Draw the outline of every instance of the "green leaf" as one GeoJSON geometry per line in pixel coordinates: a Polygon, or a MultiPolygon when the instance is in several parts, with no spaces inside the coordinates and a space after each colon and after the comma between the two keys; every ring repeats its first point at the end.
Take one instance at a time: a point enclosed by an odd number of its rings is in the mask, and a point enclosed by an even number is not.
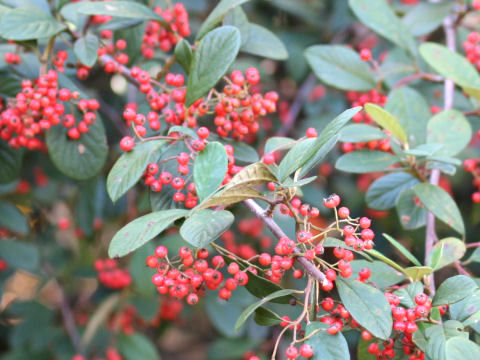
{"type": "Polygon", "coordinates": [[[192,51],[191,46],[187,40],[183,39],[181,39],[177,44],[174,50],[174,53],[176,61],[181,65],[184,71],[188,74],[191,64],[193,56],[193,52],[192,51]]]}
{"type": "Polygon", "coordinates": [[[372,250],[368,250],[368,254],[369,254],[385,263],[386,264],[390,265],[393,268],[403,273],[405,273],[405,269],[397,263],[374,249],[370,249],[372,250]]]}
{"type": "Polygon", "coordinates": [[[345,126],[341,132],[340,141],[343,142],[357,143],[358,142],[366,142],[374,140],[379,140],[384,139],[388,137],[384,132],[377,128],[369,125],[363,124],[354,124],[345,126]]]}
{"type": "Polygon", "coordinates": [[[381,291],[373,287],[351,279],[347,279],[337,278],[336,284],[339,295],[345,307],[356,321],[373,335],[384,340],[388,338],[392,331],[393,320],[392,322],[390,305],[381,291]]]}
{"type": "Polygon", "coordinates": [[[449,306],[449,311],[452,318],[459,321],[464,321],[468,319],[472,316],[479,312],[480,312],[480,289],[478,288],[473,291],[473,293],[461,300],[449,306]]]}
{"type": "Polygon", "coordinates": [[[263,326],[273,326],[278,324],[282,322],[282,321],[281,317],[272,311],[268,309],[263,307],[260,307],[255,310],[254,319],[257,324],[263,326]]]}
{"type": "Polygon", "coordinates": [[[427,143],[433,143],[444,144],[443,148],[438,150],[435,155],[442,156],[454,156],[460,152],[469,144],[472,134],[471,126],[469,122],[462,113],[456,110],[447,110],[437,114],[430,119],[427,126],[427,143]]]}
{"type": "Polygon", "coordinates": [[[12,182],[19,177],[22,166],[23,151],[20,149],[15,149],[9,146],[5,141],[0,139],[0,164],[1,162],[0,171],[0,184],[6,184],[12,182]]]}
{"type": "Polygon", "coordinates": [[[480,358],[480,346],[472,341],[468,339],[460,337],[453,337],[448,339],[446,343],[446,359],[451,360],[476,360],[480,358]]]}
{"type": "Polygon", "coordinates": [[[146,21],[140,21],[138,24],[138,20],[134,19],[129,21],[136,20],[133,24],[127,28],[119,29],[114,32],[114,41],[121,39],[125,40],[127,44],[126,49],[122,51],[128,55],[129,59],[126,65],[130,68],[141,54],[141,48],[143,41],[143,37],[145,33],[146,25],[146,21]]]}
{"type": "Polygon", "coordinates": [[[438,288],[434,298],[433,297],[432,306],[437,306],[455,303],[465,298],[473,293],[478,287],[474,280],[464,275],[458,275],[446,279],[438,288]]]}
{"type": "Polygon", "coordinates": [[[310,358],[313,360],[349,360],[350,356],[347,342],[341,331],[334,335],[328,334],[326,330],[329,326],[320,322],[311,322],[306,325],[305,330],[305,337],[312,336],[306,340],[304,344],[308,344],[314,349],[314,355],[310,358]],[[314,332],[316,333],[311,336],[314,332]]]}
{"type": "Polygon", "coordinates": [[[176,125],[171,127],[168,130],[168,135],[170,135],[173,133],[178,133],[186,135],[194,139],[198,139],[198,136],[195,131],[188,127],[176,125]]]}
{"type": "Polygon", "coordinates": [[[128,268],[133,280],[133,283],[135,290],[141,297],[146,298],[155,296],[156,290],[152,283],[151,278],[156,271],[147,267],[145,260],[148,256],[154,254],[155,248],[154,244],[151,242],[147,242],[133,253],[130,259],[128,268]]]}
{"type": "Polygon", "coordinates": [[[180,229],[180,233],[184,240],[190,244],[195,248],[201,248],[205,247],[213,241],[215,240],[230,227],[234,220],[233,214],[225,210],[216,211],[205,209],[193,213],[183,224],[180,229]]]}
{"type": "Polygon", "coordinates": [[[48,151],[51,159],[57,168],[66,175],[77,180],[85,180],[90,178],[99,173],[105,163],[108,152],[108,148],[106,142],[105,130],[101,120],[97,113],[97,119],[95,123],[91,125],[88,132],[81,134],[80,139],[76,140],[70,139],[67,135],[67,129],[61,125],[52,127],[45,135],[48,151]]]}
{"type": "Polygon", "coordinates": [[[407,143],[407,136],[402,126],[398,120],[392,115],[388,112],[377,105],[368,102],[365,106],[365,111],[370,115],[373,120],[383,128],[389,132],[403,143],[407,143]]]}
{"type": "Polygon", "coordinates": [[[366,202],[370,208],[378,210],[387,210],[395,206],[400,195],[405,189],[411,188],[420,181],[411,174],[404,172],[397,172],[388,174],[374,181],[369,188],[366,194],[366,202]]]}
{"type": "Polygon", "coordinates": [[[480,87],[480,77],[474,66],[463,56],[449,49],[442,45],[427,42],[421,45],[419,49],[422,57],[433,69],[443,76],[450,79],[462,87],[480,87]]]}
{"type": "Polygon", "coordinates": [[[258,346],[258,340],[256,339],[254,340],[242,338],[221,338],[216,340],[208,347],[207,356],[207,360],[236,360],[242,358],[244,354],[258,346]]]}
{"type": "Polygon", "coordinates": [[[118,337],[117,343],[118,349],[124,360],[136,360],[140,359],[145,360],[160,360],[160,355],[159,355],[155,345],[151,341],[151,340],[144,335],[140,333],[128,334],[130,335],[122,334],[118,337]]]}
{"type": "Polygon", "coordinates": [[[352,247],[346,245],[345,242],[339,239],[330,237],[328,237],[323,240],[322,245],[325,247],[341,247],[349,250],[362,256],[369,261],[371,262],[375,261],[372,258],[363,251],[358,251],[356,250],[352,247]]]}
{"type": "Polygon", "coordinates": [[[19,41],[24,40],[29,40],[43,38],[49,38],[61,32],[66,29],[65,25],[57,21],[55,18],[36,7],[19,7],[7,11],[0,17],[0,36],[6,39],[19,41]]]}
{"type": "Polygon", "coordinates": [[[446,191],[439,187],[434,185],[423,183],[418,183],[413,189],[416,195],[424,206],[438,218],[458,232],[463,235],[465,232],[464,224],[459,210],[455,202],[446,191]]]}
{"type": "Polygon", "coordinates": [[[248,163],[250,164],[259,161],[259,157],[257,151],[251,146],[243,142],[236,141],[226,138],[221,139],[222,144],[227,145],[227,144],[232,146],[234,150],[234,156],[237,161],[248,163]]]}
{"type": "Polygon", "coordinates": [[[409,284],[407,286],[394,291],[394,294],[400,298],[400,303],[407,308],[413,308],[417,305],[415,301],[415,296],[420,293],[424,292],[424,287],[421,282],[417,281],[409,284]]]}
{"type": "Polygon", "coordinates": [[[190,68],[187,86],[186,105],[190,106],[198,99],[208,93],[218,82],[228,70],[234,61],[240,48],[241,43],[241,39],[239,30],[231,26],[223,26],[210,32],[200,41],[195,50],[190,68]]]}
{"type": "Polygon", "coordinates": [[[197,33],[196,41],[200,39],[222,22],[223,19],[228,12],[234,8],[250,0],[221,0],[203,23],[197,33]]]}
{"type": "Polygon", "coordinates": [[[296,140],[286,137],[270,137],[269,139],[268,137],[266,144],[265,143],[264,153],[270,153],[275,151],[284,150],[290,149],[292,147],[296,144],[296,140]]]}
{"type": "Polygon", "coordinates": [[[76,4],[75,11],[82,14],[91,15],[102,15],[126,18],[130,18],[148,20],[154,20],[164,22],[164,18],[156,13],[148,7],[138,2],[126,1],[102,2],[85,2],[87,1],[76,4]]]}
{"type": "Polygon", "coordinates": [[[404,154],[419,157],[429,157],[444,147],[444,145],[442,144],[434,143],[431,143],[427,144],[422,144],[412,149],[406,150],[405,149],[404,154]]]}
{"type": "Polygon", "coordinates": [[[427,340],[426,355],[433,359],[444,360],[451,360],[446,355],[446,341],[451,338],[461,337],[467,335],[468,339],[468,334],[463,331],[463,326],[460,322],[453,320],[448,320],[443,325],[433,325],[425,329],[425,333],[427,340]]]}
{"type": "Polygon", "coordinates": [[[439,27],[450,12],[454,4],[450,2],[444,2],[442,3],[420,3],[413,7],[402,19],[403,24],[408,28],[413,36],[423,36],[430,33],[439,27]]]}
{"type": "Polygon", "coordinates": [[[477,247],[470,256],[467,261],[470,262],[476,262],[480,263],[480,247],[477,247]]]}
{"type": "Polygon", "coordinates": [[[329,85],[342,90],[365,91],[375,88],[376,82],[373,74],[367,63],[361,60],[359,54],[346,46],[338,45],[316,45],[308,48],[305,52],[305,56],[307,61],[317,77],[323,82],[329,85]]]}
{"type": "Polygon", "coordinates": [[[384,238],[386,239],[399,251],[409,260],[415,265],[418,266],[422,266],[420,262],[416,259],[414,255],[406,249],[403,245],[393,238],[387,234],[383,233],[384,238]]]}
{"type": "Polygon", "coordinates": [[[413,189],[407,189],[401,193],[397,201],[396,208],[400,222],[404,228],[409,230],[418,228],[426,225],[427,211],[420,202],[415,200],[417,198],[413,189]]]}
{"type": "Polygon", "coordinates": [[[29,230],[29,224],[24,214],[14,205],[8,202],[0,201],[0,228],[4,228],[14,233],[22,235],[26,235],[29,230]]]}
{"type": "Polygon", "coordinates": [[[247,33],[241,32],[242,40],[243,43],[240,49],[240,51],[276,60],[286,60],[288,57],[288,52],[281,40],[276,35],[266,28],[256,24],[249,23],[247,29],[247,33]]]}
{"type": "Polygon", "coordinates": [[[225,149],[223,145],[217,142],[210,142],[196,157],[193,168],[193,177],[196,191],[201,202],[216,191],[218,187],[222,184],[226,173],[228,169],[228,157],[225,149]]]}
{"type": "Polygon", "coordinates": [[[435,243],[429,255],[427,262],[428,265],[434,268],[435,271],[446,266],[455,262],[463,257],[466,251],[466,247],[463,241],[456,238],[450,237],[441,240],[435,243]]]}
{"type": "Polygon", "coordinates": [[[371,275],[368,281],[376,287],[380,289],[385,289],[390,286],[395,285],[402,281],[406,279],[403,273],[396,269],[388,265],[381,261],[373,260],[375,261],[361,260],[354,260],[349,264],[351,264],[353,273],[352,278],[357,278],[359,271],[363,268],[369,268],[371,271],[371,275]]]}
{"type": "Polygon", "coordinates": [[[9,267],[23,269],[29,271],[34,271],[39,267],[40,263],[40,258],[39,249],[35,245],[17,240],[2,239],[0,242],[0,250],[1,258],[8,263],[9,267]]]}
{"type": "Polygon", "coordinates": [[[415,51],[416,44],[408,29],[393,12],[388,3],[383,0],[349,0],[350,7],[358,19],[365,25],[377,33],[404,49],[407,50],[413,54],[415,51]]]}
{"type": "Polygon", "coordinates": [[[345,154],[337,159],[335,166],[338,170],[354,173],[367,173],[372,172],[387,171],[389,167],[399,161],[398,157],[389,153],[380,151],[371,151],[366,150],[362,151],[357,151],[345,154]]]}
{"type": "Polygon", "coordinates": [[[431,115],[429,106],[422,95],[412,88],[406,86],[402,86],[389,93],[385,108],[388,112],[395,116],[402,127],[404,128],[407,135],[408,141],[411,146],[419,145],[425,143],[427,134],[427,122],[431,115]]]}
{"type": "Polygon", "coordinates": [[[78,61],[79,61],[86,66],[90,67],[94,65],[97,59],[98,53],[97,53],[99,45],[99,40],[97,36],[93,34],[88,34],[82,37],[75,41],[73,50],[78,61]]]}
{"type": "Polygon", "coordinates": [[[174,221],[187,215],[190,211],[179,209],[172,209],[170,210],[158,211],[140,217],[129,223],[117,232],[110,243],[108,252],[110,257],[113,258],[121,257],[132,252],[159,234],[170,226],[174,221]]]}
{"type": "Polygon", "coordinates": [[[282,160],[279,166],[277,176],[279,181],[283,182],[288,176],[301,167],[300,177],[303,177],[312,167],[316,163],[328,153],[334,145],[338,139],[338,134],[348,121],[357,113],[361,110],[361,107],[356,107],[345,111],[332,120],[322,131],[317,138],[312,138],[301,141],[295,144],[289,151],[282,160]]]}
{"type": "Polygon", "coordinates": [[[404,273],[408,276],[415,281],[421,280],[424,276],[431,274],[433,272],[433,268],[426,266],[416,266],[412,267],[409,267],[404,269],[404,273]]]}
{"type": "Polygon", "coordinates": [[[273,299],[293,294],[300,291],[289,289],[283,289],[278,291],[277,291],[270,294],[261,300],[257,302],[252,304],[242,312],[235,325],[235,331],[237,332],[240,328],[250,316],[254,313],[256,309],[267,303],[273,299]]]}
{"type": "Polygon", "coordinates": [[[137,144],[131,151],[123,153],[115,163],[108,175],[107,182],[107,191],[112,201],[115,202],[121,197],[140,180],[148,164],[154,161],[158,158],[160,149],[166,144],[166,140],[154,140],[152,141],[148,141],[137,144]]]}

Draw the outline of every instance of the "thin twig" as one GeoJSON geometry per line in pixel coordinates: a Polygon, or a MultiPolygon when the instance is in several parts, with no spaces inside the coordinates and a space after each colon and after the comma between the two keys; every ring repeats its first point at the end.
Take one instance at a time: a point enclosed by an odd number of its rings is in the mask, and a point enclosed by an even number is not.
{"type": "MultiPolygon", "coordinates": [[[[253,200],[249,199],[242,202],[255,214],[256,218],[257,217],[263,221],[263,222],[269,229],[274,235],[276,238],[288,237],[275,221],[272,217],[267,216],[266,211],[253,200]]],[[[313,264],[302,256],[298,256],[296,260],[306,271],[310,275],[322,284],[327,280],[325,274],[322,272],[313,264]]],[[[295,248],[293,252],[297,255],[301,253],[299,249],[295,248]]]]}

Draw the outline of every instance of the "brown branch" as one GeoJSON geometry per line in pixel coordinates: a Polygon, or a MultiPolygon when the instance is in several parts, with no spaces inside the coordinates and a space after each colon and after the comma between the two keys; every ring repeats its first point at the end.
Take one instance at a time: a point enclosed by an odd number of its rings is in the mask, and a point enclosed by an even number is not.
{"type": "MultiPolygon", "coordinates": [[[[288,237],[275,221],[273,218],[268,216],[266,211],[253,200],[249,199],[242,202],[255,214],[256,218],[257,217],[263,221],[263,222],[274,235],[278,239],[282,237],[288,237]]],[[[300,256],[295,259],[306,271],[310,275],[322,284],[327,280],[325,274],[322,272],[313,264],[302,256],[300,256]]],[[[293,252],[296,254],[302,253],[296,247],[293,252]]]]}

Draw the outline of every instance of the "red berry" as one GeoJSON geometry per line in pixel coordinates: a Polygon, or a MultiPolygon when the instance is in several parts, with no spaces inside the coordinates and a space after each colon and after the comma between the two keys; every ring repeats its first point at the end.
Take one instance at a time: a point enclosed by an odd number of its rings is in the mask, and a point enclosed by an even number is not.
{"type": "Polygon", "coordinates": [[[135,144],[134,140],[133,138],[129,136],[126,136],[122,138],[120,142],[120,147],[122,150],[127,152],[132,150],[135,144]]]}
{"type": "Polygon", "coordinates": [[[366,49],[362,49],[360,53],[360,57],[363,61],[367,61],[371,60],[372,56],[372,54],[370,50],[365,48],[366,49]]]}
{"type": "Polygon", "coordinates": [[[310,358],[314,355],[314,351],[311,345],[307,344],[303,344],[300,348],[300,355],[306,358],[310,358]]]}
{"type": "Polygon", "coordinates": [[[427,302],[428,298],[428,296],[424,293],[420,293],[415,296],[415,302],[419,305],[423,305],[427,302]]]}
{"type": "Polygon", "coordinates": [[[287,348],[285,352],[285,356],[289,359],[295,359],[297,358],[299,354],[298,353],[298,349],[296,347],[292,346],[291,346],[287,348]]]}
{"type": "Polygon", "coordinates": [[[265,154],[263,158],[263,162],[267,165],[271,165],[271,164],[275,163],[275,157],[273,153],[267,153],[269,154],[265,154]]]}

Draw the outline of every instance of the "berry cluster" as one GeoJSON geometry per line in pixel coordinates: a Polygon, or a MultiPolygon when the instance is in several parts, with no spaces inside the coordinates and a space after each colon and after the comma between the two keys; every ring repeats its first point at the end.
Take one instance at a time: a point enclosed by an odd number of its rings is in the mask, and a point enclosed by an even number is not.
{"type": "Polygon", "coordinates": [[[226,263],[223,257],[219,255],[213,257],[210,262],[208,261],[209,253],[207,249],[203,249],[193,252],[187,247],[180,248],[178,256],[170,260],[168,257],[168,249],[163,245],[156,247],[155,254],[147,257],[146,262],[148,267],[157,269],[157,273],[152,276],[152,283],[156,286],[159,293],[175,299],[185,299],[189,305],[194,305],[198,303],[199,299],[199,295],[203,295],[206,290],[215,290],[219,289],[219,297],[225,300],[229,299],[235,289],[239,286],[245,286],[248,282],[248,276],[246,271],[241,271],[240,267],[237,263],[233,262],[228,265],[227,272],[233,276],[225,280],[223,274],[218,269],[224,267],[226,263]]]}
{"type": "Polygon", "coordinates": [[[480,34],[477,32],[470,32],[468,36],[466,41],[464,41],[462,45],[464,50],[466,54],[467,59],[480,71],[480,34]]]}
{"type": "Polygon", "coordinates": [[[159,48],[163,51],[168,52],[174,47],[181,38],[190,36],[189,16],[183,4],[177,2],[172,9],[163,10],[159,7],[155,7],[154,11],[164,19],[169,25],[167,28],[158,22],[154,21],[148,22],[145,31],[141,47],[141,51],[144,57],[148,59],[152,58],[155,53],[155,48],[159,48]]]}
{"type": "MultiPolygon", "coordinates": [[[[106,349],[105,354],[105,358],[98,358],[98,360],[123,360],[123,358],[120,354],[115,348],[110,347],[106,349]]],[[[87,358],[85,356],[77,354],[72,357],[72,360],[87,360],[87,358]]]]}
{"type": "Polygon", "coordinates": [[[469,158],[465,160],[464,159],[463,166],[464,170],[468,172],[472,173],[473,177],[474,177],[473,182],[474,187],[475,185],[476,190],[472,195],[472,201],[475,203],[480,203],[480,158],[478,159],[469,158]]]}
{"type": "Polygon", "coordinates": [[[21,58],[19,54],[10,52],[7,52],[4,57],[6,63],[13,65],[17,65],[21,63],[21,58]]]}
{"type": "Polygon", "coordinates": [[[22,81],[22,91],[18,93],[14,99],[10,99],[5,110],[0,113],[0,136],[3,140],[8,141],[9,145],[16,148],[25,147],[31,150],[37,150],[44,149],[43,134],[53,126],[61,124],[68,129],[67,134],[72,139],[79,139],[82,133],[88,132],[90,127],[96,120],[96,115],[94,111],[98,110],[99,104],[96,99],[81,99],[78,92],[72,92],[66,88],[58,89],[57,74],[54,70],[50,70],[47,74],[34,81],[26,80],[22,81]],[[62,102],[70,102],[82,115],[82,120],[78,122],[74,114],[65,114],[65,106],[62,102]]]}
{"type": "Polygon", "coordinates": [[[100,283],[104,286],[111,289],[118,290],[128,287],[132,281],[131,276],[128,271],[129,270],[119,268],[117,260],[111,259],[104,259],[106,260],[97,259],[95,262],[94,267],[97,272],[100,283]]]}

